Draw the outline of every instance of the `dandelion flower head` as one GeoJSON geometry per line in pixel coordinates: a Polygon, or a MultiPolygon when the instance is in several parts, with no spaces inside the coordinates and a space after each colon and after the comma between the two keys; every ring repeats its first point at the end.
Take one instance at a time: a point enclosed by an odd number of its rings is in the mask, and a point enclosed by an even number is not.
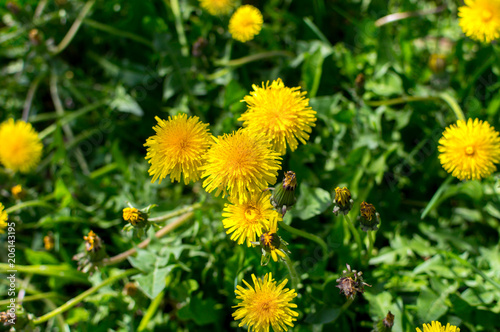
{"type": "Polygon", "coordinates": [[[282,216],[278,211],[274,210],[269,221],[266,225],[265,229],[266,231],[261,235],[260,240],[261,245],[265,248],[265,251],[269,253],[274,262],[277,262],[279,258],[285,259],[286,255],[284,251],[281,247],[282,241],[279,235],[277,234],[278,228],[277,226],[278,222],[282,220],[282,216]]]}
{"type": "Polygon", "coordinates": [[[145,220],[144,219],[140,211],[136,208],[130,207],[128,207],[123,209],[122,214],[123,212],[123,219],[133,225],[136,225],[141,222],[145,220]]]}
{"type": "Polygon", "coordinates": [[[206,10],[212,15],[223,15],[227,14],[231,11],[234,6],[235,1],[233,0],[199,0],[201,7],[206,10]]]}
{"type": "Polygon", "coordinates": [[[243,5],[237,9],[235,13],[231,16],[229,24],[229,31],[231,34],[233,39],[237,40],[241,42],[246,42],[253,39],[257,35],[259,34],[262,28],[263,22],[263,17],[260,11],[255,7],[251,5],[243,5]]]}
{"type": "Polygon", "coordinates": [[[0,124],[0,142],[2,142],[2,147],[0,150],[0,161],[6,168],[23,173],[28,173],[36,168],[40,161],[42,153],[43,145],[37,133],[30,124],[20,120],[16,121],[9,119],[0,124]]]}
{"type": "Polygon", "coordinates": [[[1,234],[5,233],[4,229],[6,229],[8,224],[7,225],[8,215],[4,210],[4,207],[2,203],[0,203],[0,234],[1,234]]]}
{"type": "Polygon", "coordinates": [[[184,183],[187,184],[191,181],[196,181],[201,177],[199,168],[203,165],[204,155],[210,144],[210,134],[207,128],[208,124],[200,122],[198,116],[189,117],[185,114],[180,114],[173,117],[169,117],[168,120],[163,120],[157,117],[158,125],[152,128],[157,132],[154,136],[148,138],[144,146],[147,146],[147,154],[146,158],[151,165],[149,171],[153,183],[159,178],[159,183],[168,175],[170,175],[171,182],[180,181],[182,175],[184,179],[184,183]]]}
{"type": "Polygon", "coordinates": [[[208,193],[216,190],[216,197],[222,192],[224,197],[227,194],[243,203],[246,195],[262,190],[275,183],[277,178],[277,171],[281,168],[280,163],[281,157],[272,148],[270,143],[263,135],[251,133],[245,130],[239,129],[238,131],[215,138],[211,146],[206,155],[206,164],[200,168],[203,172],[204,181],[203,186],[208,193]]]}
{"type": "Polygon", "coordinates": [[[286,152],[287,144],[292,152],[296,149],[299,141],[305,144],[308,139],[316,120],[315,111],[313,111],[309,105],[309,99],[305,98],[306,92],[301,92],[299,87],[290,88],[285,86],[281,79],[279,78],[270,84],[269,81],[261,86],[253,85],[254,91],[250,92],[250,95],[245,96],[243,101],[247,103],[248,109],[238,120],[243,122],[243,126],[251,132],[263,132],[271,141],[275,150],[283,156],[286,152]]]}
{"type": "Polygon", "coordinates": [[[230,239],[235,241],[239,244],[246,243],[248,247],[252,246],[251,242],[255,242],[262,234],[263,230],[267,225],[275,212],[270,202],[270,192],[256,192],[244,199],[242,203],[236,201],[230,204],[226,203],[222,215],[225,219],[222,221],[227,234],[231,234],[230,239]]]}
{"type": "MultiPolygon", "coordinates": [[[[423,332],[460,332],[460,328],[457,327],[449,324],[449,322],[446,326],[442,326],[440,322],[434,321],[430,324],[424,324],[423,326],[423,332]]],[[[416,332],[422,332],[421,328],[416,328],[416,332]]]]}
{"type": "Polygon", "coordinates": [[[455,125],[451,125],[444,131],[443,136],[439,141],[440,146],[438,148],[440,153],[439,158],[442,165],[446,171],[461,180],[474,180],[483,178],[488,176],[496,170],[495,163],[500,162],[500,140],[499,133],[485,121],[468,119],[468,121],[458,120],[455,125]]]}
{"type": "Polygon", "coordinates": [[[458,15],[459,17],[459,24],[464,32],[467,36],[477,40],[486,42],[488,43],[500,37],[500,0],[465,0],[465,6],[460,7],[458,15]]]}
{"type": "Polygon", "coordinates": [[[272,273],[267,273],[262,280],[258,279],[252,273],[253,287],[244,280],[242,281],[248,288],[244,288],[238,285],[235,291],[237,299],[242,301],[233,307],[238,309],[233,314],[234,320],[241,320],[239,327],[247,325],[249,330],[259,332],[269,331],[270,325],[275,332],[288,331],[288,327],[294,327],[293,322],[299,314],[291,309],[297,308],[297,305],[291,302],[297,295],[294,289],[285,288],[286,284],[288,280],[286,279],[279,284],[272,278],[272,273]]]}

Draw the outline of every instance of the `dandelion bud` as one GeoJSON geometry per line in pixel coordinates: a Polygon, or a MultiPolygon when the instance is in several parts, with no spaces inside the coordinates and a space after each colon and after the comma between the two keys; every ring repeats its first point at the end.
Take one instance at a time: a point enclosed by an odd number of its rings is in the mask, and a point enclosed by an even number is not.
{"type": "Polygon", "coordinates": [[[207,40],[202,37],[199,37],[195,42],[192,47],[192,55],[195,57],[201,57],[203,54],[203,50],[208,44],[207,40]]]}
{"type": "Polygon", "coordinates": [[[336,287],[340,288],[340,293],[344,293],[345,297],[354,299],[357,293],[363,293],[365,285],[371,288],[371,286],[364,282],[362,276],[362,271],[358,272],[355,270],[351,270],[350,264],[346,264],[348,270],[344,270],[342,276],[336,280],[338,284],[336,287]]]}
{"type": "Polygon", "coordinates": [[[356,77],[355,79],[355,83],[356,91],[358,94],[359,95],[363,94],[365,90],[365,76],[363,73],[359,73],[356,77]]]}
{"type": "Polygon", "coordinates": [[[446,68],[446,57],[442,54],[431,54],[428,64],[429,68],[431,69],[433,73],[438,74],[443,72],[446,68]]]}
{"type": "Polygon", "coordinates": [[[296,174],[292,171],[288,171],[285,176],[282,182],[277,185],[274,189],[273,195],[271,197],[271,203],[278,212],[281,212],[282,216],[296,203],[295,190],[297,186],[296,174]]]}
{"type": "Polygon", "coordinates": [[[126,295],[133,297],[136,295],[137,291],[137,284],[134,282],[129,282],[127,283],[126,283],[123,290],[126,295]]]}
{"type": "Polygon", "coordinates": [[[41,42],[41,37],[40,33],[38,29],[31,29],[28,34],[29,39],[32,44],[35,45],[39,45],[41,42]]]}
{"type": "Polygon", "coordinates": [[[376,211],[375,207],[371,204],[364,202],[362,202],[360,206],[360,212],[361,216],[358,217],[362,230],[367,232],[371,230],[377,230],[380,222],[380,215],[376,211]]]}
{"type": "Polygon", "coordinates": [[[44,236],[43,240],[45,249],[48,251],[50,251],[54,248],[55,244],[55,240],[53,235],[52,234],[52,233],[47,234],[49,235],[44,236]]]}
{"type": "Polygon", "coordinates": [[[377,332],[388,332],[392,331],[392,328],[394,324],[394,315],[389,311],[386,317],[375,324],[375,328],[374,331],[377,332]]]}
{"type": "Polygon", "coordinates": [[[123,209],[123,219],[128,222],[135,227],[141,227],[141,228],[145,226],[147,222],[147,214],[133,207],[128,207],[123,209]]]}
{"type": "Polygon", "coordinates": [[[351,194],[349,190],[345,187],[342,188],[338,187],[336,188],[335,189],[335,198],[333,202],[334,203],[334,207],[333,212],[337,217],[340,212],[341,214],[347,215],[352,208],[353,204],[353,200],[351,198],[351,194]]]}
{"type": "Polygon", "coordinates": [[[25,194],[25,192],[20,184],[17,185],[11,188],[11,193],[13,197],[17,200],[24,198],[25,194]]]}
{"type": "Polygon", "coordinates": [[[85,273],[92,272],[97,269],[102,260],[107,256],[103,243],[99,236],[91,230],[88,235],[83,237],[85,241],[85,252],[77,254],[73,256],[73,260],[78,261],[78,269],[85,273]]]}

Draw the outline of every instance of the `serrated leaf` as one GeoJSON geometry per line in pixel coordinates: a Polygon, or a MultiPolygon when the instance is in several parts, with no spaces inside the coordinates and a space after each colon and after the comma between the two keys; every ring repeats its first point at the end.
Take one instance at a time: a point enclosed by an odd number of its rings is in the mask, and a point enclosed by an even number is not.
{"type": "Polygon", "coordinates": [[[133,278],[138,282],[139,286],[144,293],[152,300],[165,288],[166,284],[166,276],[170,273],[174,266],[168,266],[164,268],[158,268],[147,274],[146,275],[142,274],[133,278]]]}

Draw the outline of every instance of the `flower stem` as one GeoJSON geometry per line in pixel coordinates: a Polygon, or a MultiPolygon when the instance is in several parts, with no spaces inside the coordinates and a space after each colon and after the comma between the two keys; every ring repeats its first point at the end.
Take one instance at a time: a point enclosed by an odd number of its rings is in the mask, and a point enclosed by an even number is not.
{"type": "Polygon", "coordinates": [[[33,200],[31,201],[22,202],[18,204],[17,204],[6,209],[5,208],[5,212],[9,214],[15,211],[23,209],[29,207],[37,206],[39,207],[43,207],[51,209],[55,208],[50,204],[42,200],[33,200]]]}
{"type": "Polygon", "coordinates": [[[136,274],[140,272],[138,269],[133,268],[126,271],[118,275],[116,275],[107,279],[98,285],[91,288],[80,294],[54,310],[38,318],[33,319],[32,323],[36,325],[43,323],[52,318],[70,309],[82,301],[87,297],[95,293],[100,289],[117,281],[128,276],[136,274]]]}
{"type": "Polygon", "coordinates": [[[141,321],[137,330],[139,332],[146,330],[149,322],[153,316],[156,312],[165,294],[165,291],[161,291],[157,296],[151,303],[141,321]]]}
{"type": "Polygon", "coordinates": [[[278,222],[279,226],[290,233],[303,237],[315,242],[321,246],[323,253],[323,259],[326,259],[328,256],[328,247],[326,243],[319,237],[315,235],[309,233],[295,228],[286,224],[281,220],[279,221],[278,222]]]}
{"type": "Polygon", "coordinates": [[[356,243],[358,247],[358,252],[359,258],[361,261],[361,256],[362,244],[360,236],[358,232],[354,226],[349,216],[350,215],[344,215],[344,220],[346,221],[349,228],[352,234],[355,239],[356,243]]]}
{"type": "MultiPolygon", "coordinates": [[[[170,3],[172,12],[173,12],[175,19],[175,25],[178,36],[179,42],[181,46],[181,52],[183,56],[188,56],[189,54],[189,49],[187,45],[187,41],[184,29],[182,22],[182,18],[180,9],[179,2],[178,0],[171,0],[170,3]]],[[[168,5],[167,1],[164,2],[168,5]]]]}
{"type": "Polygon", "coordinates": [[[369,262],[372,253],[375,240],[375,231],[368,231],[367,235],[368,239],[367,257],[367,262],[369,262]]]}
{"type": "MultiPolygon", "coordinates": [[[[48,293],[43,293],[27,296],[25,296],[22,300],[23,303],[28,302],[40,300],[43,300],[51,298],[58,298],[62,296],[59,293],[55,292],[46,292],[48,293]]],[[[0,306],[5,306],[11,303],[9,298],[5,300],[0,300],[0,306]]]]}
{"type": "Polygon", "coordinates": [[[285,253],[285,257],[284,262],[287,267],[288,270],[290,275],[292,286],[292,288],[296,290],[298,286],[299,281],[299,277],[295,268],[288,254],[285,253]]]}
{"type": "Polygon", "coordinates": [[[148,221],[153,222],[161,222],[172,218],[181,215],[185,213],[190,212],[201,207],[201,203],[196,203],[194,204],[178,210],[167,213],[164,215],[152,218],[149,218],[148,221]]]}
{"type": "MultiPolygon", "coordinates": [[[[104,266],[117,264],[123,261],[132,255],[136,254],[137,248],[142,249],[148,246],[152,239],[148,238],[140,243],[135,249],[135,247],[128,250],[110,258],[106,258],[101,261],[104,266]]],[[[192,212],[188,212],[181,216],[173,222],[165,226],[158,231],[155,235],[156,238],[160,238],[164,236],[174,229],[178,227],[191,218],[195,214],[192,212]]]]}
{"type": "Polygon", "coordinates": [[[285,51],[279,50],[281,51],[275,51],[263,52],[246,56],[238,59],[228,60],[230,61],[225,60],[221,60],[215,61],[215,65],[224,66],[234,67],[243,65],[252,62],[268,58],[278,57],[279,56],[288,57],[292,57],[295,55],[289,51],[285,51]]]}

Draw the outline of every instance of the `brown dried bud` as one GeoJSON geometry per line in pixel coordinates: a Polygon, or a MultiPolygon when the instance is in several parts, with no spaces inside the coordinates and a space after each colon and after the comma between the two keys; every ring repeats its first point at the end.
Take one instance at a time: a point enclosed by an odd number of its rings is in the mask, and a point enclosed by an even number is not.
{"type": "Polygon", "coordinates": [[[364,286],[372,287],[364,282],[362,277],[362,273],[355,270],[351,270],[350,264],[346,264],[348,270],[344,270],[342,276],[336,280],[338,284],[336,287],[340,288],[340,293],[344,293],[345,297],[354,299],[357,293],[364,293],[364,286]]]}

